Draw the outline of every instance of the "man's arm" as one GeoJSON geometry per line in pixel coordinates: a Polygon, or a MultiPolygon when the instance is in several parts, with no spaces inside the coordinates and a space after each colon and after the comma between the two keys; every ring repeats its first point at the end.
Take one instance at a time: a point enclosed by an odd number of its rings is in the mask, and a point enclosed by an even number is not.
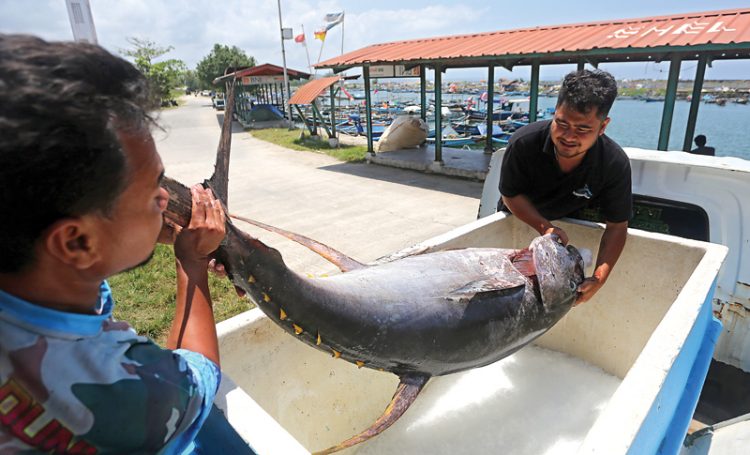
{"type": "Polygon", "coordinates": [[[579,295],[576,304],[585,302],[591,298],[604,284],[619,258],[624,248],[626,242],[628,221],[616,223],[607,222],[606,227],[601,239],[595,269],[592,277],[586,279],[578,288],[579,295]]]}
{"type": "Polygon", "coordinates": [[[569,240],[567,235],[564,230],[554,225],[548,220],[542,216],[525,195],[520,194],[512,197],[502,196],[503,203],[512,213],[522,221],[537,231],[540,235],[551,234],[555,234],[559,236],[563,244],[567,245],[569,240]]]}
{"type": "Polygon", "coordinates": [[[209,256],[219,245],[225,234],[225,216],[220,202],[215,199],[209,190],[204,190],[200,185],[192,187],[192,214],[189,226],[182,229],[176,238],[174,246],[177,272],[177,289],[176,312],[167,341],[167,347],[171,349],[182,348],[202,354],[219,366],[219,354],[216,330],[208,284],[208,268],[209,256]]]}

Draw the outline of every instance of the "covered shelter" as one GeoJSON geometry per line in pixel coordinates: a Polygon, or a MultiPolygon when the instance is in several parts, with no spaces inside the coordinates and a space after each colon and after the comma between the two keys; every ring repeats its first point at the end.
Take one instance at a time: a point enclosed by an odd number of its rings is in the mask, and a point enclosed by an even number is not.
{"type": "MultiPolygon", "coordinates": [[[[218,79],[224,81],[235,79],[236,86],[235,93],[235,102],[237,119],[245,126],[258,121],[262,122],[276,120],[281,120],[285,117],[286,105],[284,94],[284,68],[266,62],[265,64],[234,70],[218,79]]],[[[312,76],[308,73],[287,68],[287,74],[290,81],[307,80],[312,76]]]]}
{"type": "Polygon", "coordinates": [[[293,105],[297,110],[300,117],[312,135],[317,135],[317,125],[319,120],[326,132],[329,138],[336,138],[335,97],[338,90],[335,85],[345,79],[355,79],[360,76],[343,76],[337,75],[315,79],[298,88],[294,95],[289,99],[290,109],[293,105]],[[315,103],[316,98],[323,94],[326,90],[329,90],[330,102],[330,129],[327,124],[324,117],[319,110],[315,103]],[[308,121],[307,117],[300,106],[310,106],[312,113],[312,122],[308,121]]]}
{"type": "MultiPolygon", "coordinates": [[[[669,73],[657,149],[666,150],[668,145],[681,62],[697,61],[692,97],[683,150],[689,150],[694,132],[706,66],[716,59],[750,59],[750,9],[734,9],[653,17],[515,29],[492,32],[419,39],[371,45],[319,63],[316,68],[338,72],[361,66],[364,77],[368,132],[368,152],[374,157],[371,126],[372,112],[370,93],[370,79],[374,77],[419,77],[421,82],[421,115],[426,118],[426,90],[425,69],[435,70],[435,112],[441,112],[442,73],[449,68],[487,67],[488,99],[494,100],[494,69],[499,66],[509,70],[521,65],[531,66],[529,121],[536,121],[539,90],[539,70],[541,65],[567,64],[574,63],[582,70],[586,64],[596,67],[601,63],[628,62],[670,62],[669,73]]],[[[434,160],[442,166],[442,118],[436,114],[434,160]]],[[[493,102],[488,102],[487,131],[491,131],[493,102]]],[[[485,151],[492,152],[491,138],[488,134],[485,151]]]]}
{"type": "Polygon", "coordinates": [[[299,115],[312,135],[317,135],[317,119],[319,118],[327,133],[330,138],[336,138],[335,126],[334,85],[343,79],[341,76],[332,76],[313,80],[300,87],[290,99],[289,104],[297,109],[299,115]],[[322,94],[326,89],[330,90],[331,107],[330,111],[331,119],[331,128],[329,129],[324,120],[315,103],[316,98],[322,94]],[[300,106],[307,105],[311,106],[313,116],[312,125],[308,121],[300,106]]]}

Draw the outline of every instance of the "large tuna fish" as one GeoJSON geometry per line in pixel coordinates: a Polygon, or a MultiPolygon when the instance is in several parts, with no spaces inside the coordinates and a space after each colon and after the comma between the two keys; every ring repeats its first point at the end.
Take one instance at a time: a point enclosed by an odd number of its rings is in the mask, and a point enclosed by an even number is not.
{"type": "MultiPolygon", "coordinates": [[[[308,345],[359,366],[387,371],[398,375],[401,381],[385,412],[370,428],[338,445],[319,453],[329,453],[346,448],[375,436],[387,428],[405,412],[429,378],[486,365],[508,356],[551,328],[575,303],[577,286],[583,281],[583,262],[575,247],[561,245],[556,237],[546,236],[537,238],[524,250],[474,248],[437,252],[407,257],[379,265],[367,266],[310,239],[249,220],[245,220],[290,237],[321,254],[346,272],[326,278],[309,279],[289,269],[278,252],[240,230],[228,220],[226,237],[215,255],[224,264],[234,285],[244,290],[263,312],[279,326],[308,345]]],[[[206,183],[226,205],[227,182],[233,97],[230,89],[214,176],[206,183]]],[[[169,224],[187,225],[190,213],[190,191],[178,182],[167,178],[165,186],[172,196],[165,218],[169,224]]]]}

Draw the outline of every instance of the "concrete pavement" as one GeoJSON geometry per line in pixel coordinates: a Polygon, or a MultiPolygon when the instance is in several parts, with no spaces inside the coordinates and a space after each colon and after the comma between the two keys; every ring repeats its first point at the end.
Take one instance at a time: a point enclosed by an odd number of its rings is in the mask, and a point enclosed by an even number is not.
{"type": "MultiPolygon", "coordinates": [[[[476,218],[482,183],[365,163],[345,164],[327,155],[291,150],[253,138],[235,122],[230,163],[229,196],[229,211],[311,237],[363,262],[368,262],[472,221],[476,218]]],[[[159,121],[165,131],[155,131],[154,135],[168,175],[187,184],[201,181],[212,174],[223,114],[212,109],[209,97],[184,97],[187,103],[179,108],[163,111],[159,121]]],[[[336,268],[315,254],[291,241],[236,221],[240,227],[281,251],[287,265],[297,272],[317,275],[334,272],[336,268]]]]}

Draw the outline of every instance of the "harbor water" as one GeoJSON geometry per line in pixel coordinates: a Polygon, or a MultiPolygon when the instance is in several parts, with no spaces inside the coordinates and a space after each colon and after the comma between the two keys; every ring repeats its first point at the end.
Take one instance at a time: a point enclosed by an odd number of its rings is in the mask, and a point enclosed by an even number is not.
{"type": "MultiPolygon", "coordinates": [[[[750,125],[750,104],[742,105],[730,102],[723,106],[715,104],[700,103],[695,135],[702,134],[707,137],[707,145],[716,148],[716,156],[732,156],[750,160],[750,135],[747,130],[750,125]]],[[[616,99],[609,116],[611,120],[606,133],[622,146],[653,149],[657,147],[664,103],[630,99],[616,99]]],[[[684,100],[677,100],[675,106],[668,150],[682,150],[690,103],[684,100]]],[[[373,94],[373,104],[378,104],[388,101],[419,103],[419,94],[412,92],[389,93],[388,91],[379,91],[373,94]]],[[[478,95],[454,93],[443,95],[443,104],[464,102],[470,97],[477,101],[478,95]]],[[[538,103],[538,109],[554,108],[557,98],[541,96],[538,103]]],[[[434,93],[428,93],[428,99],[434,99],[434,93]]],[[[480,102],[480,108],[484,109],[485,104],[480,102]]],[[[526,103],[522,108],[529,108],[526,103]]]]}

